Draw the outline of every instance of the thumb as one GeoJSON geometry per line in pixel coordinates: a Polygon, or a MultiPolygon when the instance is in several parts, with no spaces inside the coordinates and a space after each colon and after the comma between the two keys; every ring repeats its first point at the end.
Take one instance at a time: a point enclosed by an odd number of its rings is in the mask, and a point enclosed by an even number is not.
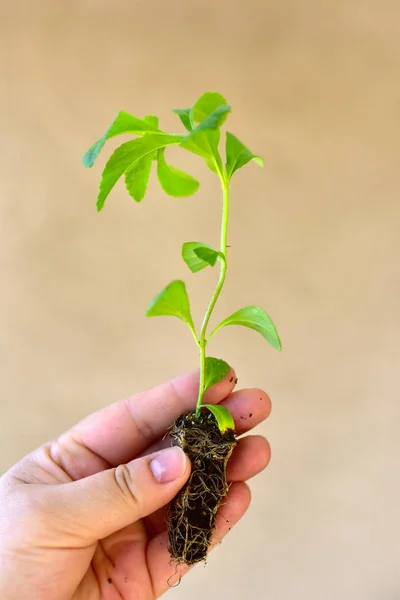
{"type": "Polygon", "coordinates": [[[69,534],[87,544],[93,543],[152,513],[170,502],[188,479],[190,471],[190,461],[180,447],[171,447],[151,455],[136,459],[127,464],[122,465],[74,482],[53,486],[46,486],[49,493],[53,498],[47,497],[47,505],[57,509],[58,523],[60,523],[60,514],[69,534]]]}

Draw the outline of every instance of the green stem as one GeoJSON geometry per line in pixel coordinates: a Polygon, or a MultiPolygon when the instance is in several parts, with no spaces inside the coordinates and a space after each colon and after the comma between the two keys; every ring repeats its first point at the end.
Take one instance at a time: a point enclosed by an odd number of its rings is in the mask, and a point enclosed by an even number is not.
{"type": "Polygon", "coordinates": [[[220,275],[214,292],[207,309],[202,324],[199,338],[200,360],[200,375],[198,399],[196,409],[196,414],[199,413],[203,400],[205,379],[205,351],[207,343],[207,327],[211,316],[224,284],[226,276],[227,266],[227,236],[229,213],[229,183],[224,175],[220,174],[222,184],[223,198],[223,212],[221,226],[220,248],[221,256],[219,257],[220,265],[220,275]]]}

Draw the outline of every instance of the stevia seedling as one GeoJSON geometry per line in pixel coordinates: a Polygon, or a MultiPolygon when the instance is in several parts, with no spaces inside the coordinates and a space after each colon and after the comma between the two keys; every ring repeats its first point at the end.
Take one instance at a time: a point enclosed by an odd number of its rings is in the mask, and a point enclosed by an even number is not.
{"type": "Polygon", "coordinates": [[[229,365],[223,360],[205,355],[208,343],[221,328],[231,325],[241,325],[257,331],[277,350],[281,350],[281,343],[275,326],[265,310],[255,305],[246,306],[233,313],[209,331],[210,319],[225,282],[227,271],[227,242],[230,205],[230,183],[235,172],[252,161],[263,167],[263,159],[249,151],[233,133],[226,132],[224,164],[219,149],[221,128],[231,110],[222,94],[209,92],[201,96],[191,108],[174,110],[187,132],[182,134],[168,134],[160,129],[158,117],[149,116],[139,119],[124,111],[120,112],[105,133],[84,155],[83,164],[91,168],[107,139],[123,134],[132,134],[138,136],[120,145],[112,154],[103,170],[97,202],[97,210],[101,211],[109,194],[118,180],[124,175],[126,187],[131,197],[137,202],[141,202],[145,196],[150,173],[155,161],[160,186],[169,195],[177,197],[190,196],[197,191],[199,184],[192,176],[168,164],[165,158],[165,150],[171,145],[179,146],[203,158],[209,168],[219,178],[222,191],[222,214],[219,250],[203,242],[185,242],[182,247],[182,258],[193,274],[219,263],[219,278],[199,329],[195,326],[191,313],[189,299],[184,281],[173,280],[153,299],[146,313],[148,317],[169,315],[177,317],[186,323],[198,347],[200,360],[200,377],[196,412],[179,416],[170,432],[173,443],[182,447],[192,461],[192,471],[188,482],[170,505],[168,517],[168,531],[169,547],[172,558],[179,563],[192,564],[205,559],[209,548],[219,506],[228,489],[226,477],[226,466],[236,443],[233,417],[224,406],[204,404],[204,394],[210,387],[223,379],[229,371],[229,365]]]}

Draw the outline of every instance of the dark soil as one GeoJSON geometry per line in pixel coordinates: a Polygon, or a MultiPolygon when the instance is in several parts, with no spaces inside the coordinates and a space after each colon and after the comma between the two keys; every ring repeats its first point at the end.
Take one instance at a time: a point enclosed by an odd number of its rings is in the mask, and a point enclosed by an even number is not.
{"type": "Polygon", "coordinates": [[[198,416],[194,414],[182,415],[175,421],[171,434],[173,444],[181,447],[191,460],[192,468],[190,478],[185,486],[170,504],[167,521],[169,551],[173,560],[178,563],[190,565],[205,560],[211,543],[217,512],[221,502],[228,490],[228,486],[226,478],[226,469],[228,461],[237,442],[233,431],[229,430],[221,435],[214,416],[208,412],[202,411],[198,416]]]}

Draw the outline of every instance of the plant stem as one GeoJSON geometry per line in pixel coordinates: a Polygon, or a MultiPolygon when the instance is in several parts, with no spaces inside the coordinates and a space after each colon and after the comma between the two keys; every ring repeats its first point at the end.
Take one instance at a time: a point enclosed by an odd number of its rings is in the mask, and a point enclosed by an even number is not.
{"type": "Polygon", "coordinates": [[[211,316],[224,284],[226,276],[227,266],[227,236],[229,213],[229,183],[224,174],[220,174],[223,196],[223,211],[221,225],[220,250],[221,254],[219,258],[220,266],[220,275],[214,292],[207,309],[202,324],[199,338],[200,360],[200,375],[198,399],[196,409],[196,414],[199,413],[203,400],[205,379],[205,351],[207,343],[207,327],[211,316]]]}

